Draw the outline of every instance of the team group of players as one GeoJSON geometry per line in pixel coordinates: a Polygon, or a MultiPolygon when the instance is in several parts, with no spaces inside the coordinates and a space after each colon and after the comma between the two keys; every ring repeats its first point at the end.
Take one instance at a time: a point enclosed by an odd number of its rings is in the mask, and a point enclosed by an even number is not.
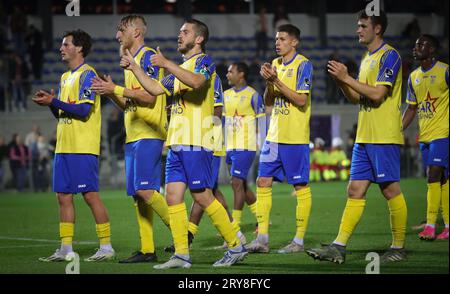
{"type": "Polygon", "coordinates": [[[142,16],[128,15],[119,22],[116,38],[120,44],[120,66],[124,69],[125,86],[116,85],[108,75],[100,75],[84,61],[91,48],[91,36],[80,30],[65,33],[60,50],[62,59],[70,69],[62,75],[58,94],[38,90],[33,99],[37,104],[49,107],[58,120],[56,153],[54,163],[53,187],[59,202],[61,247],[51,256],[39,259],[43,261],[70,260],[74,255],[72,245],[75,219],[73,194],[82,193],[94,216],[101,248],[85,261],[98,261],[112,259],[116,254],[111,245],[108,213],[99,196],[98,163],[101,124],[100,95],[109,96],[125,113],[126,144],[125,151],[127,194],[134,198],[142,248],[120,263],[155,262],[156,258],[153,236],[153,214],[157,213],[172,234],[174,245],[166,249],[174,253],[166,263],[155,265],[155,269],[188,268],[192,265],[189,248],[203,213],[208,215],[224,240],[225,255],[212,266],[229,266],[244,259],[249,252],[269,253],[269,228],[273,181],[286,181],[294,186],[297,203],[295,236],[279,253],[305,252],[313,258],[340,263],[345,261],[345,248],[364,211],[366,193],[371,183],[377,183],[389,206],[393,243],[381,258],[383,262],[406,260],[405,241],[407,206],[400,188],[400,150],[403,143],[403,131],[418,112],[421,147],[424,163],[428,167],[427,224],[419,236],[424,239],[448,239],[448,65],[435,60],[438,42],[433,36],[423,35],[417,40],[413,53],[422,65],[410,75],[407,100],[409,106],[402,118],[401,107],[402,68],[400,54],[382,39],[388,23],[385,15],[369,16],[362,10],[358,15],[358,38],[369,49],[362,59],[358,79],[351,78],[344,64],[333,60],[327,64],[328,71],[348,99],[359,106],[358,129],[352,160],[346,205],[336,239],[330,245],[308,249],[304,249],[304,238],[310,214],[312,199],[309,183],[310,163],[309,156],[311,101],[313,64],[297,51],[300,43],[300,30],[293,25],[282,25],[277,29],[275,46],[278,58],[261,66],[260,74],[267,84],[262,96],[246,83],[248,68],[244,63],[233,63],[228,67],[227,79],[232,88],[224,92],[211,57],[205,53],[209,33],[206,24],[194,19],[185,21],[178,35],[178,50],[184,61],[180,66],[166,58],[158,48],[154,50],[143,43],[148,25],[142,16]],[[226,204],[217,184],[221,156],[225,156],[230,169],[234,200],[232,213],[227,212],[226,204]],[[247,175],[259,145],[257,133],[265,134],[265,106],[272,108],[269,129],[262,139],[256,193],[256,197],[247,185],[247,175]],[[240,227],[243,204],[248,205],[258,222],[258,234],[255,240],[247,243],[240,227]],[[164,144],[168,147],[165,197],[159,193],[161,178],[161,155],[164,144]],[[446,229],[436,237],[434,226],[441,206],[446,229]],[[184,196],[187,188],[195,201],[188,219],[184,196]]]}

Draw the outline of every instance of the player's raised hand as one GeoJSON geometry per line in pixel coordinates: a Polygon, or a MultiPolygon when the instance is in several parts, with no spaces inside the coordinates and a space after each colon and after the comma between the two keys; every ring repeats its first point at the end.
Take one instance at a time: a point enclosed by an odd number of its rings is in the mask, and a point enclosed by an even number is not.
{"type": "Polygon", "coordinates": [[[129,49],[126,49],[124,53],[126,54],[122,55],[120,63],[120,67],[125,68],[123,69],[133,70],[137,68],[137,65],[129,49]]]}
{"type": "Polygon", "coordinates": [[[163,68],[164,68],[167,66],[168,60],[162,53],[159,47],[159,45],[156,50],[157,52],[151,56],[151,63],[153,66],[157,66],[163,68]]]}
{"type": "Polygon", "coordinates": [[[100,95],[110,95],[114,93],[114,89],[116,85],[114,84],[110,75],[105,75],[104,74],[103,79],[99,77],[95,77],[91,79],[92,82],[91,89],[100,95]]]}
{"type": "Polygon", "coordinates": [[[43,106],[47,106],[50,105],[51,102],[55,95],[54,89],[51,89],[50,93],[47,92],[43,90],[39,90],[38,93],[37,91],[32,99],[32,100],[39,105],[43,106]]]}
{"type": "Polygon", "coordinates": [[[348,71],[347,67],[343,64],[337,61],[332,60],[328,62],[327,66],[327,70],[330,75],[334,78],[339,81],[342,81],[348,77],[348,71]]]}

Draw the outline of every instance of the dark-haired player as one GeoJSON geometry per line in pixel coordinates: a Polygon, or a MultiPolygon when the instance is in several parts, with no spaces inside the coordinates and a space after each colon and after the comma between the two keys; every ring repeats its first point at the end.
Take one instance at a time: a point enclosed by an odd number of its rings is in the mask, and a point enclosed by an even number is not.
{"type": "Polygon", "coordinates": [[[96,229],[100,242],[100,249],[85,261],[100,261],[113,258],[115,254],[110,242],[110,225],[107,211],[99,195],[99,160],[101,125],[100,96],[91,89],[91,79],[98,75],[92,67],[85,63],[85,58],[89,53],[91,46],[91,37],[84,31],[78,30],[65,33],[60,50],[63,62],[67,64],[69,70],[62,75],[58,94],[55,98],[54,89],[49,93],[42,90],[38,91],[33,98],[33,101],[42,106],[49,106],[54,116],[58,119],[57,132],[57,141],[55,153],[53,175],[53,191],[56,192],[59,206],[61,247],[51,256],[39,259],[45,262],[70,260],[74,258],[72,243],[74,234],[75,212],[73,200],[73,194],[81,193],[92,211],[96,224],[96,229]]]}

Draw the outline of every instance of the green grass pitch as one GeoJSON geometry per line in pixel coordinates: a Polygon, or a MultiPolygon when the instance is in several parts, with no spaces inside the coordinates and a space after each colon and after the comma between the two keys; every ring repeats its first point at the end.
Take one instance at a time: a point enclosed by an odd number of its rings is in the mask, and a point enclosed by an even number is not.
{"type": "MultiPolygon", "coordinates": [[[[368,262],[364,260],[368,252],[381,252],[390,245],[391,238],[387,203],[382,196],[377,185],[372,185],[368,193],[366,209],[361,221],[349,243],[346,263],[342,265],[316,261],[302,253],[286,255],[277,254],[276,250],[285,245],[291,240],[295,232],[295,213],[296,199],[290,195],[292,187],[286,184],[278,184],[273,187],[273,202],[271,215],[270,238],[271,253],[249,255],[244,262],[226,269],[215,269],[211,265],[224,254],[212,248],[223,243],[207,216],[203,219],[191,251],[193,266],[190,270],[179,270],[157,271],[152,268],[153,264],[118,264],[117,260],[100,263],[80,262],[80,273],[196,273],[249,274],[352,273],[363,274],[368,262]]],[[[0,193],[0,273],[64,273],[66,263],[43,263],[38,261],[39,257],[50,255],[58,246],[58,212],[56,199],[53,193],[0,193]]],[[[425,242],[417,239],[417,232],[411,230],[411,226],[425,219],[426,206],[426,183],[424,179],[404,179],[401,184],[408,206],[407,248],[409,253],[409,261],[381,266],[380,273],[449,273],[449,250],[448,241],[425,242]]],[[[331,242],[336,235],[345,202],[346,183],[342,182],[312,184],[313,202],[311,215],[305,241],[306,247],[316,246],[323,242],[331,242]]],[[[138,234],[134,208],[131,199],[125,196],[125,191],[109,190],[102,190],[101,195],[109,211],[112,229],[112,241],[119,259],[126,257],[139,247],[138,234]]],[[[97,241],[93,217],[79,194],[76,198],[76,213],[75,240],[83,243],[74,245],[75,251],[80,254],[81,259],[93,254],[97,246],[97,241]]],[[[162,251],[163,247],[171,243],[171,234],[156,215],[155,218],[155,240],[159,261],[164,263],[171,255],[162,251]]],[[[255,219],[249,210],[244,208],[242,228],[249,242],[254,236],[255,219]]],[[[224,184],[221,188],[231,205],[231,187],[224,184]]],[[[189,207],[192,199],[187,192],[186,199],[189,207]]]]}

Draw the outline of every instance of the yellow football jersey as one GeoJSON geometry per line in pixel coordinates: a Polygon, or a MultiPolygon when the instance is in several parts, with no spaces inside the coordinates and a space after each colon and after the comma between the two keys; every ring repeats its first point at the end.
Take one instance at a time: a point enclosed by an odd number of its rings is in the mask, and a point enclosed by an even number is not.
{"type": "Polygon", "coordinates": [[[299,93],[303,93],[308,94],[307,103],[302,107],[296,106],[283,96],[279,89],[275,87],[275,99],[271,117],[270,124],[266,140],[272,142],[290,144],[309,144],[310,140],[310,125],[309,125],[311,113],[311,94],[313,69],[312,64],[307,58],[297,53],[290,61],[284,64],[281,57],[274,59],[271,65],[277,68],[278,78],[291,89],[299,93]]]}
{"type": "Polygon", "coordinates": [[[413,71],[410,75],[408,82],[408,91],[406,103],[418,105],[417,112],[419,120],[419,142],[430,142],[434,140],[449,137],[449,65],[438,61],[429,70],[425,71],[420,67],[413,71]]]}
{"type": "Polygon", "coordinates": [[[57,134],[56,153],[77,154],[89,154],[100,155],[100,149],[101,120],[100,101],[100,96],[91,91],[91,79],[97,75],[96,70],[87,64],[83,64],[73,70],[65,72],[61,77],[58,99],[64,103],[75,104],[87,103],[92,104],[90,114],[85,118],[80,118],[64,112],[63,110],[59,110],[59,118],[57,128],[57,134]]]}
{"type": "Polygon", "coordinates": [[[356,143],[385,144],[404,144],[403,135],[401,131],[402,127],[401,104],[402,72],[401,58],[398,52],[394,48],[387,44],[383,43],[378,49],[371,53],[366,52],[362,60],[358,80],[362,83],[372,86],[385,85],[390,87],[387,97],[377,106],[370,100],[365,97],[361,97],[360,102],[356,143]]]}
{"type": "Polygon", "coordinates": [[[173,95],[173,100],[171,108],[171,116],[166,145],[200,146],[213,151],[214,140],[213,129],[214,88],[214,82],[216,74],[215,70],[215,66],[211,58],[207,54],[200,53],[192,56],[179,66],[194,73],[200,73],[204,75],[206,79],[205,84],[201,88],[196,90],[184,84],[172,75],[167,76],[162,80],[161,84],[167,95],[173,95]]]}
{"type": "MultiPolygon", "coordinates": [[[[141,105],[132,99],[127,99],[124,118],[126,134],[126,143],[128,143],[143,139],[159,139],[164,140],[166,139],[168,123],[165,109],[166,105],[166,95],[163,94],[156,97],[155,103],[148,105],[141,105]]],[[[150,56],[156,53],[154,49],[144,46],[143,46],[134,54],[134,59],[147,74],[154,79],[161,80],[164,75],[164,70],[157,67],[153,67],[150,61],[150,56]]],[[[134,90],[143,89],[143,88],[133,73],[129,70],[125,70],[125,88],[134,90]]]]}
{"type": "Polygon", "coordinates": [[[241,89],[230,88],[224,92],[224,100],[225,128],[226,149],[231,150],[235,149],[240,150],[247,150],[256,151],[256,126],[257,128],[256,118],[260,117],[265,115],[264,105],[260,94],[250,86],[246,86],[241,89]]]}

